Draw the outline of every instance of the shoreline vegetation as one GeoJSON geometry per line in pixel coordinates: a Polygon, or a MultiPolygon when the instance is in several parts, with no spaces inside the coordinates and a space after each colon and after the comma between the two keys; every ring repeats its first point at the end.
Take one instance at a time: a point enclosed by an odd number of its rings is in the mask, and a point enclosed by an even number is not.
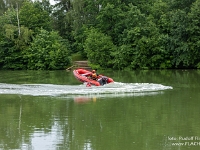
{"type": "Polygon", "coordinates": [[[133,0],[120,1],[112,0],[73,0],[61,0],[52,5],[49,0],[6,0],[0,2],[0,70],[60,70],[67,69],[73,66],[74,61],[87,60],[89,68],[98,69],[131,70],[140,69],[150,70],[153,69],[200,69],[200,20],[199,18],[200,14],[199,8],[200,4],[200,0],[178,0],[174,1],[168,0],[133,0]]]}

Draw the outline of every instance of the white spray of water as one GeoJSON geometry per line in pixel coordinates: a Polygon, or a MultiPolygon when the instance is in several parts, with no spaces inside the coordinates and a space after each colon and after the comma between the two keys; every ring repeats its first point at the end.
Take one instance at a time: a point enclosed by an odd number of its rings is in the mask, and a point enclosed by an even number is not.
{"type": "Polygon", "coordinates": [[[133,94],[131,95],[139,94],[160,92],[164,90],[170,89],[174,89],[170,86],[165,86],[161,84],[145,83],[125,83],[116,82],[102,86],[96,86],[88,87],[87,88],[85,84],[77,85],[65,85],[45,84],[12,84],[0,83],[0,94],[18,94],[22,95],[43,96],[61,96],[66,95],[64,96],[77,95],[86,95],[95,94],[99,95],[104,94],[110,95],[117,94],[122,94],[120,95],[127,94],[133,94]]]}

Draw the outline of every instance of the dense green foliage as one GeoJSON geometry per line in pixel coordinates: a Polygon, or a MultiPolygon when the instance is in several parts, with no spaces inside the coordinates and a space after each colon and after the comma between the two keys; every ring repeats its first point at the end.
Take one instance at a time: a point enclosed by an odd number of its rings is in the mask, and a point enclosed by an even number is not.
{"type": "Polygon", "coordinates": [[[15,1],[9,0],[4,1],[0,1],[0,68],[5,69],[62,69],[70,65],[70,57],[77,54],[82,55],[82,59],[88,59],[91,65],[96,68],[133,69],[159,69],[182,68],[200,68],[200,25],[199,14],[200,0],[178,0],[174,1],[168,0],[129,0],[125,1],[115,0],[60,0],[55,5],[51,5],[48,0],[33,1],[29,0],[19,0],[15,1]]]}
{"type": "Polygon", "coordinates": [[[36,69],[48,70],[61,69],[68,64],[69,64],[68,53],[67,48],[66,50],[66,45],[62,42],[62,38],[55,32],[49,32],[45,30],[40,30],[42,31],[38,34],[36,36],[33,41],[29,47],[24,53],[24,60],[28,61],[27,64],[27,69],[31,69],[38,70],[36,69]]]}

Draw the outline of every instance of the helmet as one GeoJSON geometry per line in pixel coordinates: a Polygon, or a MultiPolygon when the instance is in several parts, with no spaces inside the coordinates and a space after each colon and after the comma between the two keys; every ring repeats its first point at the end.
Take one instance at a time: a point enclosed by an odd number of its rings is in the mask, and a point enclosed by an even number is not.
{"type": "Polygon", "coordinates": [[[92,69],[92,73],[95,73],[97,71],[93,70],[92,69]]]}

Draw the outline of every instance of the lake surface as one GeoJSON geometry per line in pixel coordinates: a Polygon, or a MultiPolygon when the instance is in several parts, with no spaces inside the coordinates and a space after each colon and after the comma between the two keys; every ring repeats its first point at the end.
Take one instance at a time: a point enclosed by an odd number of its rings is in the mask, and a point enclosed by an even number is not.
{"type": "Polygon", "coordinates": [[[200,149],[200,84],[200,70],[159,70],[155,71],[105,71],[97,72],[110,76],[116,81],[111,84],[99,87],[88,87],[75,79],[72,72],[60,71],[0,71],[0,149],[5,150],[123,150],[189,150],[195,150],[200,149]]]}

